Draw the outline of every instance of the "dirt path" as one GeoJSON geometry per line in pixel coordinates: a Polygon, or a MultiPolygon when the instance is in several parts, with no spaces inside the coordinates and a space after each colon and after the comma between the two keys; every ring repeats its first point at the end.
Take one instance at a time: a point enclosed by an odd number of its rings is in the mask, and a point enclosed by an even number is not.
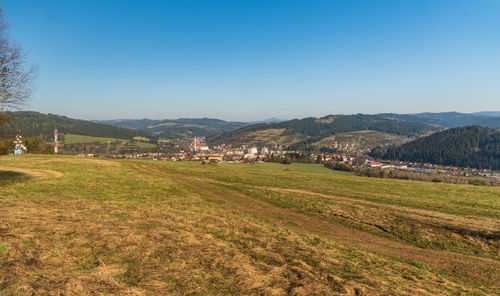
{"type": "Polygon", "coordinates": [[[353,205],[365,205],[378,208],[385,208],[394,210],[404,214],[404,215],[418,219],[423,219],[438,224],[446,224],[474,230],[485,230],[499,232],[500,230],[500,220],[485,217],[456,215],[428,210],[382,203],[378,203],[360,199],[356,199],[342,196],[325,194],[299,189],[294,189],[253,185],[236,182],[232,183],[211,179],[204,179],[196,178],[196,180],[215,184],[228,185],[236,185],[245,187],[282,193],[291,193],[300,194],[312,197],[318,197],[328,199],[337,202],[353,205]]]}
{"type": "Polygon", "coordinates": [[[331,239],[340,243],[401,259],[411,260],[427,264],[436,269],[445,271],[452,274],[459,274],[467,278],[477,280],[485,284],[496,286],[500,283],[500,262],[493,259],[483,258],[446,251],[420,248],[362,231],[350,228],[314,217],[301,214],[258,200],[235,191],[212,184],[203,179],[169,174],[144,165],[131,164],[132,167],[147,174],[170,179],[201,192],[215,199],[226,202],[234,210],[248,213],[281,226],[331,239]]]}

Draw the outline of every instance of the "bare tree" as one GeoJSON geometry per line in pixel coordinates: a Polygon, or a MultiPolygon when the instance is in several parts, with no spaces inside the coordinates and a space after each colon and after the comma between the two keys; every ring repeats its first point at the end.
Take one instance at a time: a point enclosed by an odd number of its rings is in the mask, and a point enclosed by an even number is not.
{"type": "Polygon", "coordinates": [[[7,31],[8,27],[2,7],[0,7],[0,123],[6,120],[5,112],[10,110],[17,109],[25,103],[30,97],[32,93],[32,82],[37,68],[26,63],[26,57],[23,52],[21,46],[12,42],[7,31]]]}

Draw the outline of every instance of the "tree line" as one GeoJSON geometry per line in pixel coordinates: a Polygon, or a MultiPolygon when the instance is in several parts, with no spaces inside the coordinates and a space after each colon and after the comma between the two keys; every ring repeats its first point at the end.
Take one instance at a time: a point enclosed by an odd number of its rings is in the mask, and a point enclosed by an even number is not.
{"type": "Polygon", "coordinates": [[[500,170],[500,132],[488,128],[477,126],[472,126],[451,129],[424,137],[397,147],[390,147],[386,149],[379,147],[372,150],[371,155],[377,158],[389,160],[396,160],[423,163],[429,163],[460,167],[468,167],[482,169],[500,170]]]}
{"type": "Polygon", "coordinates": [[[352,165],[336,162],[325,162],[324,166],[331,169],[353,173],[358,176],[377,178],[409,180],[431,182],[439,183],[464,184],[480,186],[500,186],[500,180],[482,177],[469,177],[453,176],[435,173],[436,172],[417,172],[397,170],[387,170],[379,168],[374,168],[352,165]]]}
{"type": "MultiPolygon", "coordinates": [[[[23,143],[27,149],[27,153],[40,154],[50,154],[54,153],[54,144],[45,142],[41,137],[32,137],[23,139],[23,143]]],[[[7,155],[14,152],[15,147],[14,143],[15,139],[13,137],[9,139],[5,139],[0,142],[0,155],[7,155]]]]}

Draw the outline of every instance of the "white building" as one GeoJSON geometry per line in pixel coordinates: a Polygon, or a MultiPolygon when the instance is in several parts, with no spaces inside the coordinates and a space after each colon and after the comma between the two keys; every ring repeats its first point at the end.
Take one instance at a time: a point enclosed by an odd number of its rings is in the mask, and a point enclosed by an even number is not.
{"type": "Polygon", "coordinates": [[[248,154],[249,154],[253,155],[258,154],[258,149],[256,147],[252,147],[248,149],[248,154]]]}
{"type": "Polygon", "coordinates": [[[205,138],[205,137],[194,137],[191,144],[191,149],[196,152],[199,151],[208,151],[209,149],[208,145],[206,145],[205,138]]]}

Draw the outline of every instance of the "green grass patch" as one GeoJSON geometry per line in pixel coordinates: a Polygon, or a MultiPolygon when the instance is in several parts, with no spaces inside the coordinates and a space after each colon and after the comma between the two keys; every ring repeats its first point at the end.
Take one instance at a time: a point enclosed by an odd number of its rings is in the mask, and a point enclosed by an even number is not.
{"type": "Polygon", "coordinates": [[[64,144],[75,144],[96,143],[101,143],[110,141],[112,142],[119,141],[123,141],[122,139],[103,137],[98,137],[82,135],[70,134],[65,134],[64,137],[64,144]]]}
{"type": "Polygon", "coordinates": [[[137,141],[133,143],[139,147],[146,148],[154,148],[158,145],[154,144],[145,142],[137,141]]]}
{"type": "Polygon", "coordinates": [[[7,246],[3,244],[0,244],[0,256],[2,256],[7,250],[7,246]]]}

